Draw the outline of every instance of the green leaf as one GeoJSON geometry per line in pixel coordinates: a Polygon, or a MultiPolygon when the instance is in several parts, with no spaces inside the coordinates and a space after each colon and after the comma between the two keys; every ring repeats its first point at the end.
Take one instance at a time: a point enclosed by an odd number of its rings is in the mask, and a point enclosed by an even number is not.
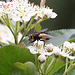
{"type": "Polygon", "coordinates": [[[75,75],[75,68],[71,70],[67,75],[75,75]]]}
{"type": "Polygon", "coordinates": [[[52,75],[54,72],[58,71],[64,65],[64,61],[61,60],[60,59],[55,59],[52,57],[53,59],[51,60],[51,57],[48,59],[49,60],[47,65],[48,68],[47,70],[47,72],[46,72],[48,75],[52,75]],[[51,66],[49,66],[51,64],[51,66]],[[53,60],[54,59],[54,61],[53,60]],[[52,61],[53,61],[53,62],[52,61]],[[51,63],[52,63],[52,64],[51,63]]]}
{"type": "Polygon", "coordinates": [[[47,33],[55,38],[49,40],[48,43],[52,43],[54,45],[62,45],[60,44],[64,43],[64,41],[67,41],[75,37],[71,37],[74,36],[75,32],[75,29],[63,29],[61,30],[50,31],[47,33]]]}
{"type": "Polygon", "coordinates": [[[15,45],[8,45],[10,46],[5,46],[0,48],[0,75],[11,75],[12,69],[13,64],[17,62],[21,62],[24,63],[28,61],[34,62],[34,55],[30,53],[30,52],[27,48],[23,48],[19,46],[15,45]]]}
{"type": "Polygon", "coordinates": [[[68,41],[71,42],[69,43],[75,42],[75,39],[72,39],[68,41]]]}
{"type": "Polygon", "coordinates": [[[63,75],[63,74],[65,70],[65,65],[63,66],[56,72],[51,75],[63,75]]]}
{"type": "Polygon", "coordinates": [[[52,74],[60,69],[64,64],[64,62],[62,60],[60,61],[57,63],[56,63],[54,68],[51,72],[50,74],[52,74]]]}
{"type": "Polygon", "coordinates": [[[48,68],[54,66],[52,64],[54,64],[55,60],[53,56],[49,56],[48,58],[43,65],[42,70],[44,72],[46,72],[48,68]],[[50,65],[52,66],[49,66],[52,60],[53,59],[54,59],[53,63],[50,65]]]}
{"type": "Polygon", "coordinates": [[[19,62],[17,62],[16,64],[15,62],[15,66],[14,64],[12,75],[39,75],[39,71],[38,73],[36,66],[31,62],[27,62],[23,64],[19,62]]]}
{"type": "Polygon", "coordinates": [[[41,25],[40,24],[36,26],[35,29],[36,32],[41,30],[41,25]]]}
{"type": "Polygon", "coordinates": [[[64,64],[64,61],[59,59],[54,58],[56,57],[51,56],[50,55],[44,64],[43,64],[42,68],[42,72],[46,73],[46,75],[51,75],[55,72],[59,70],[64,64]]]}
{"type": "MultiPolygon", "coordinates": [[[[65,70],[65,65],[63,65],[58,71],[52,74],[53,75],[63,75],[63,74],[65,70]]],[[[74,69],[72,69],[69,73],[68,71],[67,75],[75,75],[75,66],[74,69]]]]}

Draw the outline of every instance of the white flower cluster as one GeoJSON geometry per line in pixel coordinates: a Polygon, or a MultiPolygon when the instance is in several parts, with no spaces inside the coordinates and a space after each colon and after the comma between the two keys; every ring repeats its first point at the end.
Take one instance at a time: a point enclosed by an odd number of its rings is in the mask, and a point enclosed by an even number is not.
{"type": "Polygon", "coordinates": [[[28,48],[32,54],[40,54],[40,56],[38,57],[38,60],[40,60],[40,61],[43,60],[43,61],[46,60],[45,55],[48,55],[48,56],[54,54],[56,56],[66,57],[70,59],[75,59],[75,57],[74,56],[72,56],[72,53],[74,53],[75,52],[75,43],[70,43],[70,42],[66,41],[64,43],[62,47],[53,46],[51,43],[49,44],[45,45],[43,41],[36,41],[33,44],[33,45],[28,47],[28,48]],[[43,57],[43,58],[42,58],[43,57]],[[42,59],[41,58],[42,58],[42,59]]]}
{"type": "Polygon", "coordinates": [[[32,54],[42,54],[47,55],[51,55],[53,52],[46,51],[48,50],[46,48],[48,47],[45,47],[44,42],[39,40],[40,41],[35,40],[37,41],[33,42],[33,46],[29,46],[28,48],[32,54]]]}
{"type": "Polygon", "coordinates": [[[40,54],[40,56],[38,57],[38,59],[40,62],[44,62],[46,59],[45,55],[52,55],[53,54],[53,52],[49,52],[53,50],[53,45],[52,44],[48,44],[48,46],[46,48],[43,41],[41,41],[40,40],[38,41],[36,40],[35,42],[33,42],[33,46],[30,46],[28,48],[32,54],[40,54]],[[48,49],[48,51],[47,50],[48,49]],[[50,46],[50,47],[49,47],[50,46]],[[50,49],[49,48],[50,48],[50,49]]]}
{"type": "Polygon", "coordinates": [[[6,2],[0,1],[0,17],[6,14],[8,14],[9,19],[11,19],[15,21],[20,21],[24,20],[25,21],[29,21],[30,20],[32,16],[36,16],[35,19],[38,19],[38,17],[42,18],[46,17],[47,18],[54,18],[58,15],[54,12],[53,11],[53,10],[48,7],[39,7],[38,5],[34,5],[34,3],[27,2],[29,1],[27,0],[14,0],[11,2],[6,2]]]}
{"type": "MultiPolygon", "coordinates": [[[[14,36],[13,35],[7,26],[0,24],[0,42],[2,42],[8,44],[10,43],[8,42],[14,43],[14,36]]],[[[21,39],[22,35],[23,34],[19,33],[18,38],[18,43],[20,39],[21,39]]]]}
{"type": "Polygon", "coordinates": [[[67,41],[65,41],[63,47],[64,49],[73,51],[74,53],[75,51],[75,43],[71,42],[73,43],[71,43],[67,41]]]}

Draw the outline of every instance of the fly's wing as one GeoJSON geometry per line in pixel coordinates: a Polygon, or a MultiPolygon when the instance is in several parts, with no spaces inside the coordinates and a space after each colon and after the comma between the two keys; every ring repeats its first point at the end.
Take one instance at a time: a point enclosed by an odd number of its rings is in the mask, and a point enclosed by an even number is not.
{"type": "Polygon", "coordinates": [[[27,34],[26,36],[33,34],[34,34],[34,36],[41,33],[45,33],[48,29],[49,28],[47,28],[40,30],[41,31],[30,33],[32,34],[27,34]]]}
{"type": "Polygon", "coordinates": [[[44,28],[46,29],[43,29],[37,32],[38,33],[45,33],[48,29],[49,28],[44,28]]]}
{"type": "Polygon", "coordinates": [[[42,39],[48,40],[53,38],[53,36],[43,33],[38,36],[43,38],[42,39]]]}

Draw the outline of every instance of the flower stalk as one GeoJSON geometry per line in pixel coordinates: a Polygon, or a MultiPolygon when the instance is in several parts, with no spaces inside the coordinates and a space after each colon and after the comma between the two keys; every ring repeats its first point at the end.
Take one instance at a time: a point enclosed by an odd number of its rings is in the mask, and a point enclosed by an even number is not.
{"type": "Polygon", "coordinates": [[[44,21],[44,19],[40,19],[39,21],[33,24],[31,24],[30,29],[28,26],[27,32],[28,32],[32,29],[37,25],[43,21],[44,21]]]}
{"type": "Polygon", "coordinates": [[[75,61],[70,59],[70,65],[68,67],[68,58],[66,58],[66,64],[65,71],[63,75],[65,75],[72,70],[75,66],[73,63],[75,61]]]}
{"type": "Polygon", "coordinates": [[[66,63],[65,72],[67,70],[68,66],[68,58],[66,56],[66,63]]]}
{"type": "MultiPolygon", "coordinates": [[[[27,33],[25,26],[28,22],[26,22],[24,23],[23,21],[23,26],[22,27],[24,28],[24,32],[19,42],[20,44],[27,33]]],[[[20,28],[19,32],[21,30],[20,28]]]]}

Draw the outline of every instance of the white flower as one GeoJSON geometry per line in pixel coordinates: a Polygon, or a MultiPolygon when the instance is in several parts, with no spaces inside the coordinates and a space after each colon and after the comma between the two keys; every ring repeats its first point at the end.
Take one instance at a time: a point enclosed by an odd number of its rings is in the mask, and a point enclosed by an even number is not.
{"type": "Polygon", "coordinates": [[[75,47],[75,43],[71,43],[67,41],[65,41],[61,49],[62,49],[61,54],[61,56],[66,57],[68,57],[70,59],[75,59],[75,56],[72,56],[73,51],[74,53],[75,47]]]}
{"type": "Polygon", "coordinates": [[[50,18],[54,18],[58,15],[56,13],[52,11],[53,10],[48,7],[44,8],[46,7],[41,7],[43,8],[38,8],[37,16],[41,18],[45,17],[50,18]]]}
{"type": "Polygon", "coordinates": [[[16,16],[16,14],[12,16],[12,20],[15,22],[18,21],[22,21],[20,17],[18,16],[16,16]]]}
{"type": "Polygon", "coordinates": [[[33,46],[29,46],[28,48],[32,54],[41,54],[48,55],[52,55],[54,53],[52,52],[47,52],[46,48],[45,47],[44,42],[39,40],[40,41],[35,41],[33,44],[33,46]]]}
{"type": "Polygon", "coordinates": [[[65,52],[61,52],[61,56],[66,57],[70,59],[75,59],[75,56],[71,56],[70,54],[65,52]]]}
{"type": "MultiPolygon", "coordinates": [[[[0,40],[1,42],[9,44],[10,43],[8,42],[15,43],[14,41],[14,37],[10,30],[8,29],[9,28],[4,25],[1,25],[0,23],[0,40]]],[[[19,33],[18,38],[18,43],[20,39],[21,39],[22,35],[23,34],[19,33]]]]}
{"type": "Polygon", "coordinates": [[[70,45],[70,43],[66,41],[65,43],[64,41],[64,45],[61,47],[53,46],[50,42],[50,44],[45,45],[43,41],[38,41],[36,40],[33,44],[33,46],[29,46],[28,48],[32,54],[42,54],[40,55],[44,54],[42,55],[48,55],[49,56],[53,54],[56,56],[61,56],[66,57],[70,59],[75,59],[75,56],[72,56],[72,54],[74,51],[75,47],[75,43],[71,43],[70,45]],[[47,50],[51,50],[52,48],[52,51],[50,52],[47,50]],[[70,47],[69,48],[69,46],[70,46],[70,47]],[[72,51],[72,49],[73,49],[73,50],[72,51]]]}
{"type": "Polygon", "coordinates": [[[54,55],[57,56],[61,56],[66,57],[70,59],[75,59],[75,56],[74,56],[70,55],[73,53],[71,52],[73,51],[62,48],[61,50],[59,47],[54,46],[53,51],[54,55]]]}
{"type": "Polygon", "coordinates": [[[70,59],[75,59],[75,56],[66,56],[70,59]]]}
{"type": "Polygon", "coordinates": [[[47,15],[48,18],[54,18],[58,15],[56,13],[52,12],[52,9],[46,8],[45,7],[44,14],[47,15]]]}
{"type": "Polygon", "coordinates": [[[38,58],[39,62],[41,62],[41,63],[46,61],[46,58],[44,54],[41,54],[41,56],[40,54],[38,58]]]}
{"type": "Polygon", "coordinates": [[[52,18],[54,18],[58,15],[54,12],[52,12],[50,16],[52,18]]]}
{"type": "Polygon", "coordinates": [[[71,48],[72,50],[72,47],[70,43],[71,42],[65,41],[63,45],[63,48],[66,48],[70,50],[71,48]]]}
{"type": "Polygon", "coordinates": [[[64,51],[69,50],[67,51],[74,52],[75,52],[75,43],[71,42],[73,43],[71,43],[67,41],[65,41],[63,45],[64,51]]]}
{"type": "MultiPolygon", "coordinates": [[[[28,2],[28,0],[14,0],[11,2],[6,2],[8,3],[4,2],[5,7],[2,6],[2,8],[0,8],[1,13],[0,11],[0,17],[6,14],[8,14],[9,19],[11,19],[15,21],[16,23],[16,21],[20,21],[24,20],[25,21],[29,21],[30,20],[32,16],[36,15],[36,19],[38,19],[38,17],[42,18],[45,17],[50,18],[54,18],[58,15],[56,13],[52,11],[53,10],[48,7],[49,6],[45,7],[39,7],[38,5],[34,5],[33,3],[28,2]]],[[[0,3],[1,4],[2,4],[2,0],[0,3]]]]}
{"type": "Polygon", "coordinates": [[[45,50],[44,47],[43,49],[44,43],[43,41],[39,41],[35,40],[37,41],[33,42],[33,46],[29,46],[28,48],[32,54],[36,54],[37,53],[41,54],[43,52],[44,54],[45,50]]]}
{"type": "Polygon", "coordinates": [[[33,46],[29,46],[28,48],[32,54],[37,54],[39,52],[35,49],[37,48],[33,46]]]}
{"type": "Polygon", "coordinates": [[[25,22],[30,20],[31,18],[31,16],[27,15],[28,16],[24,16],[23,15],[22,20],[26,21],[25,22]]]}
{"type": "Polygon", "coordinates": [[[46,50],[49,52],[53,51],[53,47],[54,47],[51,43],[46,45],[46,50]]]}
{"type": "Polygon", "coordinates": [[[44,46],[44,42],[39,40],[38,43],[38,48],[43,49],[44,46]]]}
{"type": "Polygon", "coordinates": [[[56,56],[59,56],[61,53],[61,49],[58,47],[54,46],[53,51],[56,56]]]}

